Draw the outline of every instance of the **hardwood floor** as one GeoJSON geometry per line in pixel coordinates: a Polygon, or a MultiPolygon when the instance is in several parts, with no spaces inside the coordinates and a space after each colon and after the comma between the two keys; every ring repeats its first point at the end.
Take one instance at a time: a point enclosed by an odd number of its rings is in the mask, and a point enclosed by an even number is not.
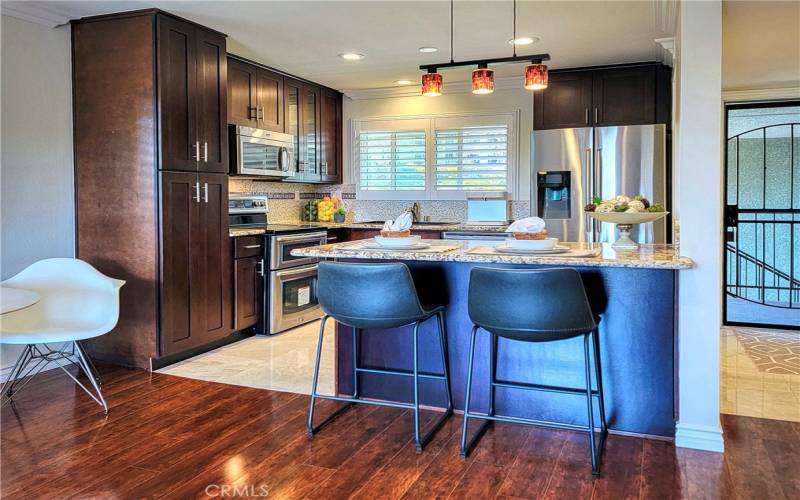
{"type": "MultiPolygon", "coordinates": [[[[723,415],[727,453],[723,455],[676,448],[671,443],[610,435],[601,478],[592,480],[585,434],[501,424],[491,427],[468,459],[459,458],[460,415],[450,419],[421,455],[413,451],[411,418],[407,411],[358,405],[349,410],[311,441],[305,435],[308,396],[233,386],[112,367],[100,367],[111,412],[107,416],[62,374],[51,371],[37,378],[16,397],[16,404],[2,408],[0,447],[2,463],[0,492],[4,498],[187,498],[213,496],[267,496],[275,498],[567,498],[571,500],[586,498],[750,498],[767,499],[800,498],[800,423],[723,415]]],[[[333,409],[333,403],[321,402],[319,416],[333,409]]],[[[431,412],[424,421],[428,425],[436,415],[431,412]]]]}

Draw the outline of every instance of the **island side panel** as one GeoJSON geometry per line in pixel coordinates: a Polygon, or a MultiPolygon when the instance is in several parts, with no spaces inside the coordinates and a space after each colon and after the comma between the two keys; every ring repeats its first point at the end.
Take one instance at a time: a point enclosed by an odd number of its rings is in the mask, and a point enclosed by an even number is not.
{"type": "MultiPolygon", "coordinates": [[[[601,363],[609,428],[614,430],[668,437],[674,437],[674,301],[675,271],[668,270],[599,267],[579,268],[594,312],[600,316],[601,363]]],[[[457,409],[463,409],[464,405],[471,323],[467,312],[467,294],[470,270],[475,267],[543,268],[547,266],[421,262],[408,261],[423,303],[447,303],[448,346],[454,402],[457,409]]],[[[582,339],[577,338],[554,343],[527,343],[500,339],[498,347],[498,379],[583,388],[584,378],[582,339]]],[[[496,399],[497,412],[501,414],[586,424],[585,400],[579,396],[498,388],[496,399]]],[[[411,369],[412,328],[362,332],[361,363],[373,367],[411,369]]],[[[412,401],[412,383],[406,378],[362,373],[360,380],[361,397],[412,401]]],[[[478,331],[472,400],[475,411],[485,411],[488,401],[488,332],[478,331]]],[[[338,326],[338,391],[344,394],[352,392],[352,345],[350,328],[338,326]]],[[[441,372],[435,321],[431,320],[420,329],[420,366],[422,371],[441,372]]],[[[444,404],[442,382],[424,379],[421,383],[421,400],[424,405],[440,406],[444,404]]]]}

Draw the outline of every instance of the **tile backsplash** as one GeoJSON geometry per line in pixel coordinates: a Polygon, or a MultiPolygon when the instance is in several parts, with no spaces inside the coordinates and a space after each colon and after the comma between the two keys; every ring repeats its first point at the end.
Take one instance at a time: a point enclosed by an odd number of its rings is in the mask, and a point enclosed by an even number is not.
{"type": "MultiPolygon", "coordinates": [[[[308,200],[332,195],[340,198],[347,212],[346,222],[381,221],[396,217],[413,204],[414,200],[356,200],[355,185],[320,185],[280,182],[270,182],[231,178],[229,184],[229,193],[266,194],[269,198],[269,220],[273,223],[297,223],[300,219],[303,206],[308,200]]],[[[432,221],[451,221],[462,222],[466,221],[466,201],[418,200],[422,216],[430,216],[432,221]]],[[[515,219],[530,216],[529,201],[512,201],[512,217],[515,219]]]]}

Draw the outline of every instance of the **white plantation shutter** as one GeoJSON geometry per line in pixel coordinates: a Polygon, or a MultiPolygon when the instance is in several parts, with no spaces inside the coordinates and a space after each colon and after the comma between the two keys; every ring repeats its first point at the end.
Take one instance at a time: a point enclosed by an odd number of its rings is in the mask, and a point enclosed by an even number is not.
{"type": "Polygon", "coordinates": [[[435,130],[435,150],[434,157],[435,179],[435,189],[442,191],[506,191],[508,187],[508,173],[509,169],[508,154],[508,125],[481,126],[441,129],[435,130]]]}
{"type": "Polygon", "coordinates": [[[426,191],[426,130],[410,130],[408,131],[378,131],[360,132],[358,138],[359,168],[359,187],[361,191],[426,191]]]}

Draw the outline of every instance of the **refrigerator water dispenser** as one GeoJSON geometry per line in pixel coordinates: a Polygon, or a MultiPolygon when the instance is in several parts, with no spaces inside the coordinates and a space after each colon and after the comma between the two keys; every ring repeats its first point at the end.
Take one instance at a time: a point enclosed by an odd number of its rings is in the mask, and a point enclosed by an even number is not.
{"type": "Polygon", "coordinates": [[[537,173],[537,183],[538,217],[545,219],[571,219],[571,196],[570,189],[571,171],[541,171],[537,173]]]}

